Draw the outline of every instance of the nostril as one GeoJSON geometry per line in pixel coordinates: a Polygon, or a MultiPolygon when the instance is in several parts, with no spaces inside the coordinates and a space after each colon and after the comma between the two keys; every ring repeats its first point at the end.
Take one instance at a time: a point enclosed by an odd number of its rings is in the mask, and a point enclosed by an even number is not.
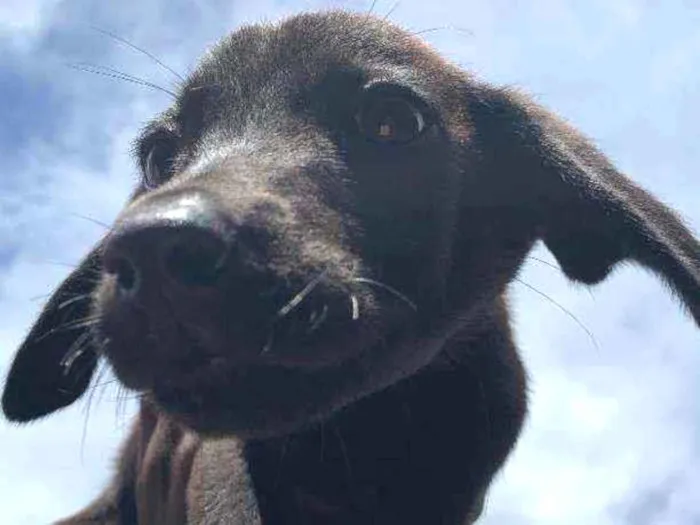
{"type": "Polygon", "coordinates": [[[166,272],[171,279],[184,286],[199,286],[206,287],[215,285],[223,269],[227,253],[227,244],[216,235],[201,232],[191,232],[187,235],[180,235],[178,240],[168,245],[163,254],[163,264],[166,272]]]}

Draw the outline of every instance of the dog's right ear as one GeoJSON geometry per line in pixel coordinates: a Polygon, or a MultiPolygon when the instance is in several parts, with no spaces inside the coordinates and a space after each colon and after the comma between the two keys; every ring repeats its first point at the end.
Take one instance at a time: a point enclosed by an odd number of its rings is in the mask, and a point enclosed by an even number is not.
{"type": "Polygon", "coordinates": [[[471,83],[467,96],[477,144],[488,174],[479,180],[482,193],[469,197],[479,199],[479,206],[495,208],[511,218],[532,238],[540,238],[557,260],[566,276],[571,280],[589,285],[600,283],[621,263],[632,262],[642,265],[664,280],[700,326],[700,243],[672,210],[625,175],[589,140],[567,123],[518,91],[471,83]]]}
{"type": "Polygon", "coordinates": [[[91,300],[99,275],[99,258],[100,248],[98,245],[54,292],[16,354],[6,380],[2,397],[2,410],[8,420],[18,422],[27,422],[49,414],[72,403],[84,393],[89,384],[97,363],[98,356],[95,349],[90,328],[91,300]]]}

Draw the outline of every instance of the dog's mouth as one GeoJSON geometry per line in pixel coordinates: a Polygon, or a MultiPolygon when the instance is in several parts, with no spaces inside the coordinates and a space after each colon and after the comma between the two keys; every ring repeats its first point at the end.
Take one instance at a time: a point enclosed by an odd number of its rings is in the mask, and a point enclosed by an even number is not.
{"type": "Polygon", "coordinates": [[[411,301],[391,288],[369,279],[361,279],[339,286],[328,279],[324,271],[302,285],[278,292],[276,301],[258,293],[259,301],[247,300],[245,310],[226,299],[226,293],[193,297],[187,303],[177,303],[160,297],[157,304],[125,305],[119,302],[115,284],[106,275],[98,295],[98,307],[102,315],[96,332],[104,352],[123,385],[151,397],[167,411],[201,432],[235,432],[245,435],[261,435],[293,428],[328,412],[340,403],[339,397],[353,395],[353,382],[359,386],[366,354],[377,350],[390,325],[414,313],[411,301]]]}

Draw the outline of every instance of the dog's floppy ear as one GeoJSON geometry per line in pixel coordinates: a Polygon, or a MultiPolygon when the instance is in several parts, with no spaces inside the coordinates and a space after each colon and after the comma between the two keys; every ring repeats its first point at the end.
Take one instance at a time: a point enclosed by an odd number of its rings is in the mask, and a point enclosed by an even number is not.
{"type": "Polygon", "coordinates": [[[607,158],[576,130],[515,90],[480,85],[469,89],[467,110],[472,122],[476,141],[486,167],[490,197],[511,213],[517,213],[535,228],[534,232],[555,256],[567,277],[590,285],[602,281],[617,263],[627,261],[640,263],[662,277],[683,301],[696,321],[700,325],[700,244],[670,209],[618,171],[607,158]]]}
{"type": "Polygon", "coordinates": [[[88,386],[97,363],[97,355],[93,346],[89,325],[92,292],[99,276],[99,248],[95,248],[54,292],[17,352],[7,377],[2,398],[2,408],[5,415],[11,421],[26,422],[46,415],[70,404],[83,394],[88,386]]]}

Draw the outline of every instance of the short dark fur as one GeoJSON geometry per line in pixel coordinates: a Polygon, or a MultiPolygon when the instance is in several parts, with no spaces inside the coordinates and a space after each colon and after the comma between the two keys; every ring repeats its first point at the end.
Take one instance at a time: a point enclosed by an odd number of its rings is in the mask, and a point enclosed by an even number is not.
{"type": "Polygon", "coordinates": [[[458,524],[477,520],[488,485],[516,442],[526,414],[526,376],[511,336],[505,292],[535,242],[542,239],[570,279],[591,285],[604,279],[617,263],[634,260],[656,272],[682,300],[693,318],[700,323],[700,246],[672,211],[621,174],[583,136],[523,95],[484,83],[445,61],[416,38],[387,23],[364,15],[335,12],[296,16],[279,25],[246,27],[225,38],[201,63],[180,90],[174,106],[146,127],[135,148],[145,178],[110,233],[55,293],[18,352],[5,385],[2,406],[8,419],[25,423],[72,403],[85,392],[99,356],[105,356],[123,384],[143,394],[141,412],[122,452],[115,479],[96,503],[63,523],[420,524],[458,524]],[[93,315],[98,321],[63,329],[93,315]]]}

